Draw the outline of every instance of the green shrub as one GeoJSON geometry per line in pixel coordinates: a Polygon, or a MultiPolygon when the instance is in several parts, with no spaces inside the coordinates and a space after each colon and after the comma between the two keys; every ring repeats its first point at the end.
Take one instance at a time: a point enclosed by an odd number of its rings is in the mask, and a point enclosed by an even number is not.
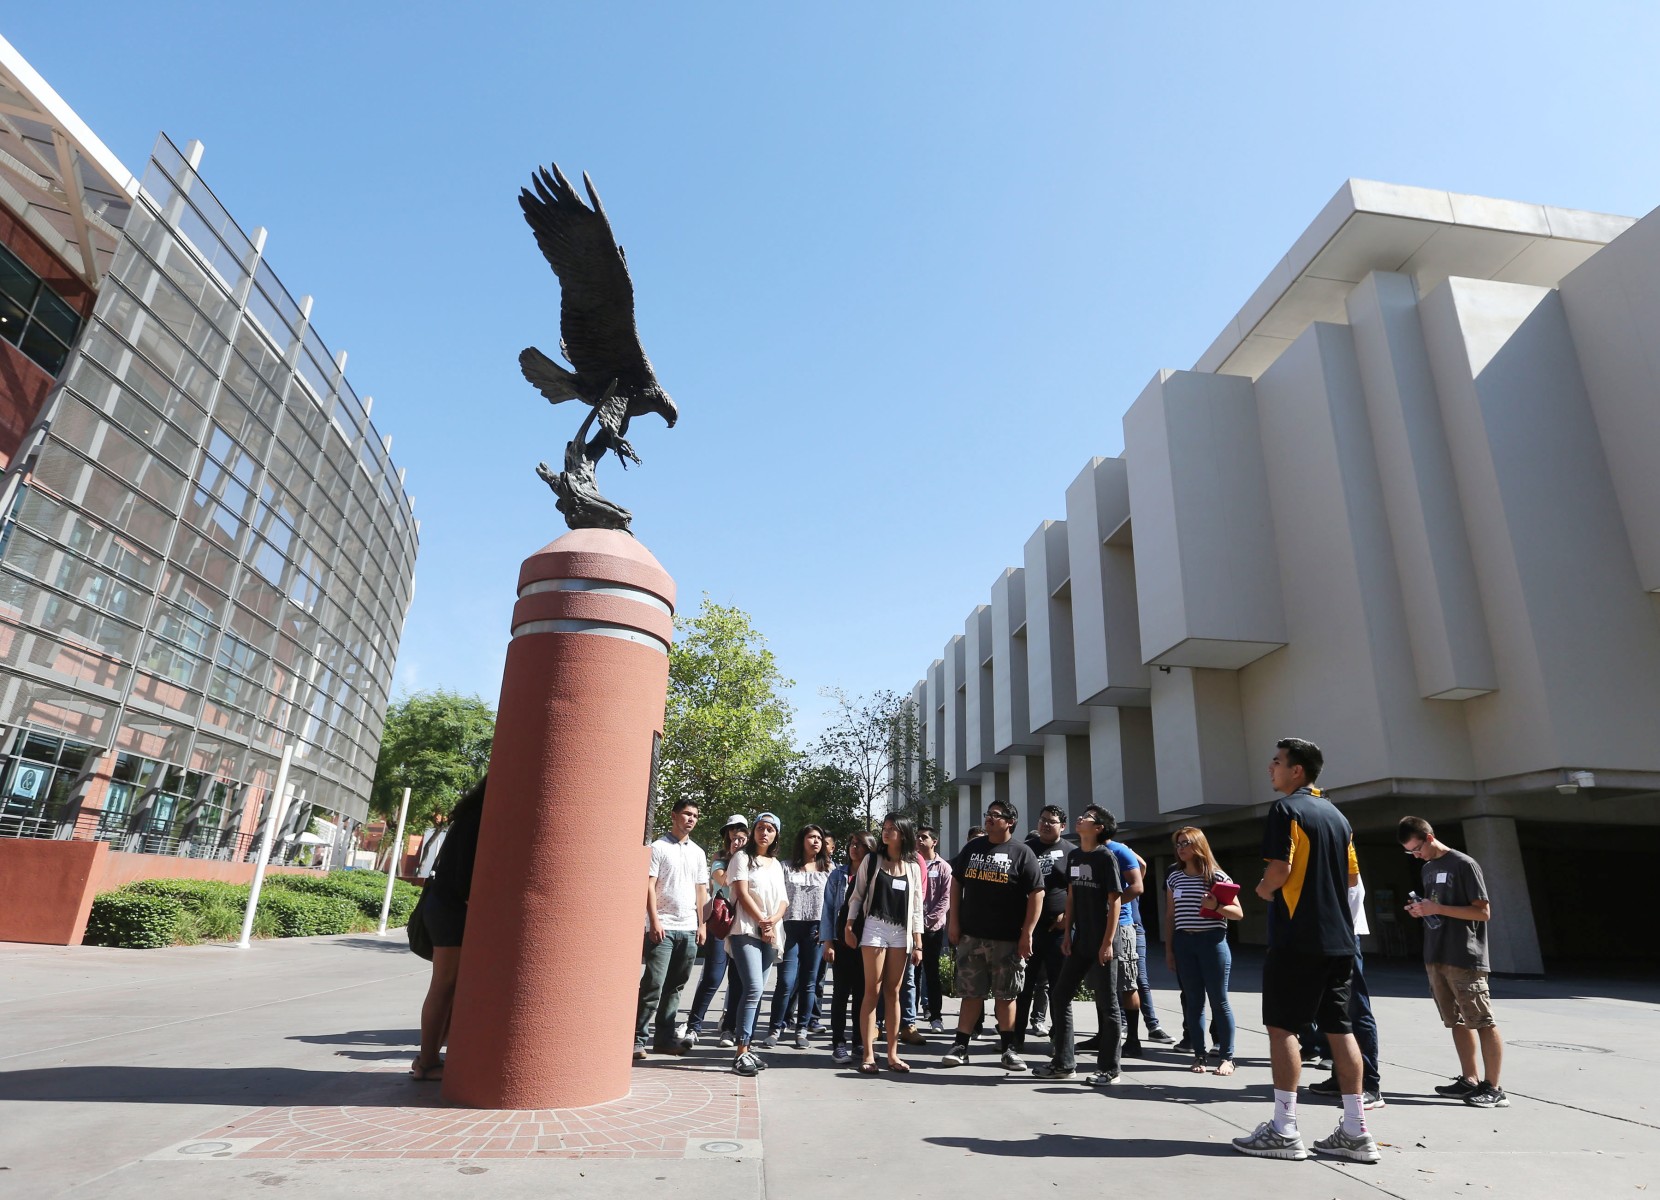
{"type": "Polygon", "coordinates": [[[202,941],[223,941],[239,937],[251,885],[208,880],[168,879],[150,879],[129,884],[123,891],[134,894],[169,897],[178,901],[185,910],[185,919],[181,924],[179,940],[186,944],[202,941]]]}
{"type": "MultiPolygon", "coordinates": [[[[271,876],[268,885],[307,895],[330,896],[348,899],[356,905],[369,929],[377,925],[385,893],[386,874],[363,870],[338,870],[322,875],[313,874],[271,876]]],[[[419,889],[400,880],[395,882],[388,917],[389,926],[404,926],[419,896],[419,889]]]]}
{"type": "Polygon", "coordinates": [[[259,910],[271,913],[275,926],[275,935],[281,937],[299,937],[346,933],[360,927],[363,918],[359,907],[349,898],[324,894],[312,894],[285,887],[268,887],[261,893],[259,910]]]}
{"type": "Polygon", "coordinates": [[[124,890],[98,894],[93,901],[84,939],[84,944],[132,948],[152,948],[172,945],[180,941],[187,915],[183,905],[171,896],[137,893],[124,890]]]}
{"type": "Polygon", "coordinates": [[[954,984],[955,962],[953,953],[941,954],[939,962],[941,988],[944,995],[955,996],[954,984]]]}

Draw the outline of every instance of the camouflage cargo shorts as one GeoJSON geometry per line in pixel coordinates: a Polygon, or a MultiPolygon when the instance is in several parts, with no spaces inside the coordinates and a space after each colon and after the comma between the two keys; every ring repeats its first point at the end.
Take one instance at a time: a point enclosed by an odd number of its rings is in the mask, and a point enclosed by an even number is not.
{"type": "Polygon", "coordinates": [[[966,935],[960,938],[956,948],[954,991],[958,999],[988,999],[1017,1000],[1024,985],[1026,962],[1018,955],[1018,942],[980,938],[966,935]]]}

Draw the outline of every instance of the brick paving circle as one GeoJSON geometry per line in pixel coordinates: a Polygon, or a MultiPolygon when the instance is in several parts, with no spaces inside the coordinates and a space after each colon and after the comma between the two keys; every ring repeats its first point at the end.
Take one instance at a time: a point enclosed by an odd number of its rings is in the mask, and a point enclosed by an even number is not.
{"type": "Polygon", "coordinates": [[[628,1098],[577,1110],[485,1110],[444,1107],[432,1084],[415,1085],[400,1071],[374,1069],[358,1073],[362,1085],[350,1088],[352,1104],[262,1108],[203,1135],[198,1141],[228,1140],[238,1148],[226,1156],[239,1158],[314,1160],[410,1158],[415,1159],[503,1158],[675,1158],[705,1154],[755,1156],[761,1150],[757,1080],[686,1063],[636,1069],[628,1098]]]}

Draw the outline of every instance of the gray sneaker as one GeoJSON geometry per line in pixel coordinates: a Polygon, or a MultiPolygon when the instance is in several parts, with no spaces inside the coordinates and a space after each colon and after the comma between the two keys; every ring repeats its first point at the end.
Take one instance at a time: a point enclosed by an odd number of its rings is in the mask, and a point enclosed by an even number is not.
{"type": "Polygon", "coordinates": [[[846,1063],[850,1061],[852,1056],[851,1047],[844,1043],[835,1046],[833,1052],[833,1060],[837,1063],[846,1063]]]}
{"type": "Polygon", "coordinates": [[[724,1032],[720,1034],[717,1045],[721,1048],[733,1048],[735,1045],[735,1037],[733,1033],[729,1032],[724,1032]]]}
{"type": "Polygon", "coordinates": [[[1004,1050],[1000,1059],[1000,1064],[1004,1069],[1015,1072],[1024,1072],[1028,1070],[1028,1064],[1012,1049],[1004,1050]]]}
{"type": "Polygon", "coordinates": [[[1483,1081],[1478,1088],[1462,1098],[1466,1105],[1482,1108],[1504,1108],[1509,1106],[1508,1096],[1501,1088],[1489,1082],[1483,1081]]]}
{"type": "Polygon", "coordinates": [[[1065,1066],[1052,1062],[1039,1064],[1033,1071],[1034,1077],[1049,1079],[1071,1079],[1075,1073],[1075,1068],[1071,1066],[1065,1066]]]}
{"type": "Polygon", "coordinates": [[[1095,1087],[1109,1087],[1117,1083],[1121,1076],[1119,1072],[1109,1072],[1099,1071],[1090,1075],[1085,1081],[1088,1086],[1095,1087]]]}
{"type": "Polygon", "coordinates": [[[795,1036],[793,1044],[794,1048],[798,1050],[805,1050],[809,1048],[809,1044],[808,1035],[805,1029],[798,1029],[795,1036]]]}
{"type": "Polygon", "coordinates": [[[929,1024],[930,1032],[939,1033],[945,1032],[942,1018],[933,1018],[929,1024]]]}
{"type": "Polygon", "coordinates": [[[969,1060],[969,1045],[965,1042],[956,1042],[941,1060],[941,1065],[945,1067],[955,1067],[967,1064],[969,1060]]]}
{"type": "Polygon", "coordinates": [[[1257,1157],[1293,1160],[1308,1159],[1310,1155],[1299,1134],[1284,1135],[1275,1131],[1272,1122],[1264,1122],[1249,1136],[1232,1139],[1232,1146],[1241,1153],[1257,1157]]]}
{"type": "Polygon", "coordinates": [[[1370,1133],[1350,1134],[1345,1132],[1340,1122],[1329,1137],[1314,1142],[1312,1148],[1317,1153],[1335,1156],[1362,1163],[1377,1163],[1381,1156],[1376,1142],[1370,1133]]]}
{"type": "Polygon", "coordinates": [[[757,1040],[753,1043],[757,1048],[766,1049],[772,1049],[776,1047],[779,1039],[777,1031],[769,1031],[765,1036],[757,1040]]]}

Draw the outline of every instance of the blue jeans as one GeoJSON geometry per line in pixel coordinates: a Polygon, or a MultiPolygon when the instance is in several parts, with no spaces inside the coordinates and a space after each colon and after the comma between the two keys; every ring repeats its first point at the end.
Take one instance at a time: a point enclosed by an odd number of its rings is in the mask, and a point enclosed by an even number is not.
{"type": "MultiPolygon", "coordinates": [[[[1140,1016],[1144,1020],[1149,1033],[1160,1028],[1156,1014],[1149,975],[1146,931],[1144,926],[1138,921],[1135,925],[1137,948],[1138,953],[1137,988],[1140,998],[1140,1016]]],[[[1129,1033],[1133,1038],[1137,1032],[1133,1027],[1129,1033]]]]}
{"type": "Polygon", "coordinates": [[[729,960],[742,986],[735,1035],[737,1045],[748,1046],[752,1039],[767,971],[775,960],[776,950],[773,942],[745,935],[735,935],[728,939],[729,960]]]}
{"type": "Polygon", "coordinates": [[[1173,933],[1174,950],[1183,1003],[1184,1035],[1197,1056],[1202,1053],[1205,1045],[1203,1023],[1204,1006],[1207,996],[1211,1005],[1213,1034],[1221,1057],[1231,1059],[1234,1053],[1235,1023],[1227,995],[1231,966],[1231,951],[1227,943],[1225,922],[1218,922],[1218,929],[1193,932],[1178,930],[1173,933]]]}
{"type": "Polygon", "coordinates": [[[696,930],[668,930],[660,943],[652,943],[649,934],[643,937],[643,969],[638,999],[635,1036],[636,1047],[644,1047],[652,1033],[653,1021],[655,1017],[654,1044],[660,1048],[673,1044],[681,992],[688,979],[697,950],[696,930]]]}
{"type": "Polygon", "coordinates": [[[785,948],[779,966],[771,1013],[771,1029],[776,1032],[792,1023],[805,1030],[814,1016],[813,1000],[822,950],[819,940],[820,922],[816,920],[790,920],[784,922],[785,948]]]}
{"type": "Polygon", "coordinates": [[[1378,1027],[1372,1009],[1369,991],[1363,971],[1362,953],[1356,950],[1349,1011],[1357,1044],[1363,1059],[1363,1088],[1368,1091],[1381,1091],[1378,1027]]]}
{"type": "MultiPolygon", "coordinates": [[[[709,1006],[727,973],[729,962],[723,939],[711,939],[705,948],[703,969],[689,1016],[688,1031],[693,1034],[701,1033],[709,1006]]],[[[718,1028],[723,1032],[732,1030],[735,1024],[737,997],[737,987],[729,987],[718,1028]]]]}

